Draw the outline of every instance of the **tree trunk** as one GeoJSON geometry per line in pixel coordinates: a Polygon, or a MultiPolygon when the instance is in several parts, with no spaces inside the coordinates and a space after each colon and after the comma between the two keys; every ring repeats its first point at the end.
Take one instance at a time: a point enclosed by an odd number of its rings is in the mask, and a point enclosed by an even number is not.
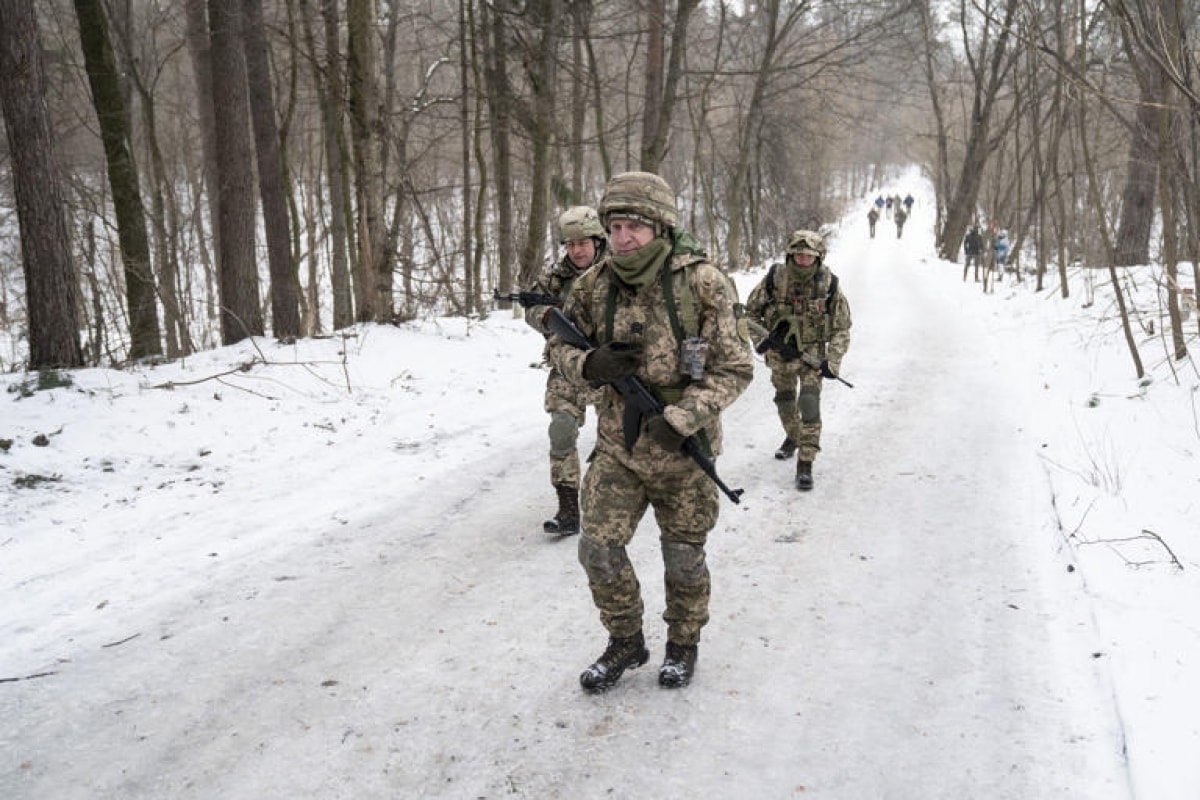
{"type": "Polygon", "coordinates": [[[1143,31],[1131,28],[1148,25],[1155,40],[1160,39],[1157,29],[1161,19],[1160,5],[1172,0],[1154,0],[1148,3],[1137,4],[1136,18],[1127,14],[1122,19],[1122,37],[1128,58],[1139,87],[1140,95],[1133,120],[1126,165],[1126,176],[1121,203],[1121,214],[1115,241],[1117,266],[1128,266],[1148,263],[1150,234],[1154,221],[1158,185],[1160,105],[1163,101],[1164,83],[1162,72],[1154,64],[1151,57],[1140,49],[1138,41],[1143,31]]]}
{"type": "Polygon", "coordinates": [[[507,4],[506,0],[497,0],[493,9],[486,3],[480,7],[486,44],[484,49],[485,77],[487,88],[488,108],[495,172],[494,178],[497,220],[496,224],[498,288],[505,292],[514,288],[515,239],[513,230],[511,144],[511,92],[506,62],[508,39],[504,17],[507,4]]]}
{"type": "Polygon", "coordinates": [[[551,152],[555,128],[557,65],[557,47],[559,40],[559,0],[538,0],[527,5],[540,35],[536,61],[530,79],[534,88],[534,129],[531,136],[532,162],[529,215],[520,268],[520,285],[530,285],[542,270],[549,216],[551,152]]]}
{"type": "Polygon", "coordinates": [[[267,43],[264,30],[262,0],[243,0],[244,24],[244,42],[250,107],[257,160],[257,171],[268,258],[273,335],[284,342],[300,337],[300,324],[297,273],[291,254],[291,227],[285,192],[285,177],[283,173],[267,43]]]}
{"type": "Polygon", "coordinates": [[[105,155],[124,270],[125,292],[128,309],[130,344],[128,356],[132,360],[162,354],[161,337],[145,216],[138,178],[130,146],[130,125],[121,91],[106,18],[99,0],[75,0],[82,49],[105,155]]]}
{"type": "MultiPolygon", "coordinates": [[[[299,0],[299,13],[307,58],[311,66],[320,114],[327,189],[329,196],[330,271],[333,329],[338,330],[353,324],[354,316],[350,266],[348,262],[348,231],[346,209],[346,180],[344,170],[344,137],[340,111],[341,75],[336,4],[333,0],[322,0],[322,18],[326,35],[326,60],[322,62],[317,49],[311,8],[306,0],[299,0]]],[[[314,321],[319,329],[320,323],[317,317],[314,321]]]]}
{"type": "Polygon", "coordinates": [[[232,344],[250,336],[261,336],[264,330],[260,306],[259,282],[255,258],[255,208],[253,186],[253,169],[246,69],[241,42],[241,0],[209,0],[209,16],[213,69],[213,98],[216,129],[219,228],[221,232],[218,253],[222,343],[232,344]]]}
{"type": "Polygon", "coordinates": [[[654,0],[648,7],[651,25],[650,47],[647,54],[646,104],[640,164],[643,171],[658,172],[668,149],[670,130],[686,53],[687,32],[692,14],[699,5],[699,0],[678,0],[676,14],[671,34],[671,51],[665,74],[663,74],[663,19],[665,15],[665,4],[660,0],[654,0]]]}
{"type": "Polygon", "coordinates": [[[937,40],[933,30],[934,13],[928,0],[923,0],[919,7],[923,46],[922,62],[932,110],[935,129],[936,155],[936,166],[934,178],[935,202],[935,245],[940,251],[943,247],[943,216],[950,191],[948,133],[941,101],[941,85],[937,78],[934,53],[937,40]]]}
{"type": "Polygon", "coordinates": [[[381,165],[383,133],[378,82],[378,53],[375,39],[376,11],[374,0],[348,0],[347,13],[348,47],[348,78],[352,150],[354,158],[359,256],[360,289],[358,295],[357,320],[362,321],[390,321],[392,317],[392,291],[391,266],[384,257],[385,239],[383,178],[381,165]]]}
{"type": "Polygon", "coordinates": [[[216,127],[214,105],[212,54],[206,0],[184,0],[186,19],[185,36],[195,78],[204,169],[203,179],[209,213],[209,223],[211,227],[212,249],[219,252],[220,233],[217,203],[219,188],[216,170],[217,158],[216,127]]]}
{"type": "Polygon", "coordinates": [[[482,311],[482,288],[478,276],[474,271],[473,247],[474,243],[472,207],[473,200],[471,188],[472,182],[471,144],[472,134],[470,113],[471,107],[470,53],[468,47],[468,10],[469,0],[459,0],[459,58],[461,94],[459,112],[460,126],[461,167],[463,178],[462,195],[463,257],[463,268],[466,281],[465,293],[468,299],[468,309],[482,311]]]}
{"type": "Polygon", "coordinates": [[[32,0],[0,0],[0,107],[6,127],[14,195],[20,229],[28,321],[29,367],[35,369],[82,367],[84,362],[77,321],[79,293],[70,247],[66,210],[46,106],[46,79],[40,40],[32,0]]]}
{"type": "Polygon", "coordinates": [[[1116,262],[1119,267],[1149,263],[1149,242],[1154,216],[1157,187],[1157,142],[1158,108],[1162,98],[1162,86],[1159,78],[1147,78],[1142,87],[1128,150],[1126,179],[1121,202],[1121,216],[1116,238],[1116,262]]]}

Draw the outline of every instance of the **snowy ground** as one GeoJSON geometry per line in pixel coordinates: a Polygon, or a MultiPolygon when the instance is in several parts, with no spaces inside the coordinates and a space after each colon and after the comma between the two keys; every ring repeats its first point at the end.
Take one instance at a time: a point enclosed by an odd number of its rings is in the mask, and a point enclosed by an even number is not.
{"type": "MultiPolygon", "coordinates": [[[[1152,382],[1137,384],[1105,290],[1037,293],[1009,277],[990,295],[933,256],[929,204],[913,181],[886,188],[921,195],[901,241],[885,219],[872,241],[857,211],[843,227],[829,256],[854,309],[853,345],[842,369],[855,388],[825,387],[826,434],[812,494],[791,489],[792,467],[771,458],[780,437],[765,366],[727,416],[722,478],[746,491],[741,506],[726,502],[709,546],[714,598],[693,686],[663,691],[654,680],[663,645],[661,567],[652,517],[631,546],[647,597],[646,630],[655,658],[602,697],[581,693],[576,677],[605,644],[571,540],[548,539],[540,524],[551,512],[539,337],[505,312],[483,321],[444,319],[396,328],[362,326],[345,339],[239,345],[154,369],[73,372],[73,386],[33,392],[36,376],[3,375],[0,481],[0,798],[628,798],[1044,798],[1182,800],[1200,795],[1200,695],[1194,681],[1200,654],[1196,366],[1185,362],[1175,381],[1158,338],[1143,335],[1152,382]]],[[[743,297],[762,272],[737,277],[743,297]]]]}

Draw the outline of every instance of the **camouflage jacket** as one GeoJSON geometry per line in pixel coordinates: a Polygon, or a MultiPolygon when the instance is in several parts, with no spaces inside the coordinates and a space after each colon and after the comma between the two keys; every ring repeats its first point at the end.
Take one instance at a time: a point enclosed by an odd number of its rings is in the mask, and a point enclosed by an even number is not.
{"type": "Polygon", "coordinates": [[[782,324],[786,329],[785,341],[823,360],[827,359],[833,371],[837,372],[849,346],[852,321],[849,304],[839,286],[832,286],[837,279],[822,262],[812,280],[801,284],[794,270],[784,263],[773,265],[764,278],[752,290],[746,302],[746,315],[766,329],[773,331],[782,324]]]}
{"type": "MultiPolygon", "coordinates": [[[[733,308],[736,299],[731,281],[703,256],[695,252],[682,252],[678,247],[663,269],[668,270],[677,307],[684,304],[687,292],[693,305],[695,330],[683,334],[700,336],[707,344],[703,378],[692,380],[682,372],[681,346],[667,306],[662,279],[636,292],[618,280],[607,257],[577,281],[566,303],[565,313],[597,345],[612,341],[643,344],[645,351],[636,375],[667,407],[664,414],[673,428],[688,436],[704,431],[714,456],[721,451],[720,414],[747,388],[753,377],[753,358],[747,343],[738,336],[733,308]]],[[[607,386],[598,408],[597,449],[614,453],[625,451],[622,424],[623,400],[615,390],[607,386]]],[[[566,375],[581,379],[586,353],[552,336],[547,351],[552,364],[566,375]]]]}
{"type": "MultiPolygon", "coordinates": [[[[534,293],[550,295],[565,299],[577,279],[592,267],[580,269],[574,265],[569,256],[565,255],[550,267],[529,290],[534,293]]],[[[543,321],[546,313],[551,306],[537,305],[525,309],[525,321],[545,336],[550,335],[543,321]]],[[[606,253],[606,248],[601,245],[592,264],[598,263],[606,253]]]]}

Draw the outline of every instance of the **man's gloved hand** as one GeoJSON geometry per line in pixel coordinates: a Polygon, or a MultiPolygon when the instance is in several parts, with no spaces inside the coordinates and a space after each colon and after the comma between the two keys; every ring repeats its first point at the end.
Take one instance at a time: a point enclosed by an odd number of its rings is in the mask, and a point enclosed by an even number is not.
{"type": "Polygon", "coordinates": [[[832,369],[828,360],[822,360],[820,364],[820,373],[824,378],[833,379],[837,378],[836,372],[832,369]]]}
{"type": "Polygon", "coordinates": [[[643,345],[618,342],[610,342],[594,349],[586,356],[582,369],[582,375],[585,380],[596,383],[612,383],[634,374],[640,362],[643,352],[643,345]]]}
{"type": "Polygon", "coordinates": [[[672,426],[662,414],[650,418],[646,425],[646,433],[652,440],[669,452],[678,452],[681,448],[686,437],[672,426]]]}

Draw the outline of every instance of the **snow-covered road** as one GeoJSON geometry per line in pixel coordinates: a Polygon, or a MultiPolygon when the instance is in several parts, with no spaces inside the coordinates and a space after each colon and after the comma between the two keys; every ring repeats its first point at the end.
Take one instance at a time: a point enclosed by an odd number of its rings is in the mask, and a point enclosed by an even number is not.
{"type": "MultiPolygon", "coordinates": [[[[920,207],[901,240],[842,234],[830,257],[854,310],[853,342],[843,370],[856,388],[826,385],[824,445],[811,494],[792,489],[792,466],[771,457],[780,437],[765,365],[727,416],[722,478],[747,492],[740,507],[726,502],[709,546],[714,595],[695,682],[684,691],[662,691],[654,678],[663,647],[661,564],[651,516],[630,548],[645,590],[652,661],[602,697],[581,693],[577,675],[606,643],[570,540],[547,540],[539,524],[553,509],[545,459],[537,338],[499,314],[470,330],[377,330],[350,358],[374,366],[354,399],[327,388],[288,391],[268,410],[261,394],[179,388],[163,415],[187,402],[223,465],[219,490],[171,493],[149,476],[120,500],[101,495],[70,450],[62,456],[62,502],[6,505],[10,526],[1,553],[0,678],[55,674],[0,683],[0,796],[7,798],[634,798],[1123,799],[1130,796],[1111,690],[1092,656],[1096,632],[1059,552],[1031,419],[1037,399],[1019,347],[998,345],[994,305],[936,272],[955,267],[926,262],[920,207]],[[50,529],[66,544],[36,551],[50,529]],[[156,512],[171,524],[153,531],[156,512]]],[[[126,426],[99,454],[120,462],[119,443],[157,436],[162,461],[185,460],[197,445],[130,387],[117,385],[108,403],[66,394],[21,423],[32,429],[61,417],[71,426],[126,426]]],[[[737,278],[744,297],[756,275],[737,278]]]]}

